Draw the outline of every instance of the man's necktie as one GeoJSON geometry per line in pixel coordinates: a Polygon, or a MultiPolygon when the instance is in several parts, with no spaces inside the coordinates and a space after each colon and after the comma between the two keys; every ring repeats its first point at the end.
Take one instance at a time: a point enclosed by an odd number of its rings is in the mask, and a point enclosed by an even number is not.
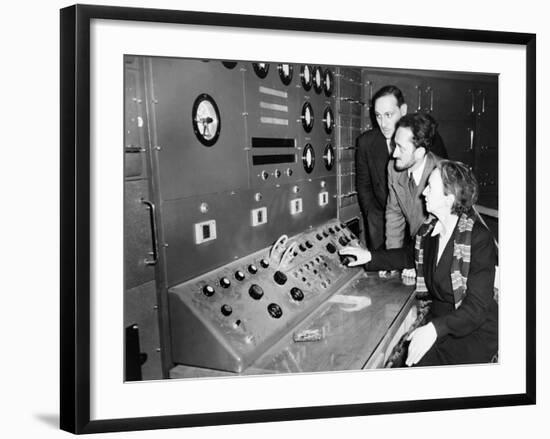
{"type": "Polygon", "coordinates": [[[408,184],[411,195],[415,195],[417,187],[413,174],[412,173],[409,175],[409,179],[408,184]]]}

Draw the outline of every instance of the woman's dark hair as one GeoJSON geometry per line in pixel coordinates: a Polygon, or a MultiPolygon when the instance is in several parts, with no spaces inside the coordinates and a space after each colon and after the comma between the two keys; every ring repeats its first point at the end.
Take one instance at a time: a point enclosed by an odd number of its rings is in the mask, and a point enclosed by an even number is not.
{"type": "Polygon", "coordinates": [[[471,208],[477,201],[479,192],[477,180],[469,167],[463,163],[457,161],[443,160],[436,165],[436,169],[440,170],[443,186],[444,195],[454,194],[456,200],[451,208],[451,213],[459,215],[470,212],[471,208]]]}
{"type": "Polygon", "coordinates": [[[413,142],[416,148],[424,147],[426,151],[426,153],[430,151],[436,131],[437,123],[430,114],[417,113],[412,114],[408,114],[402,117],[397,123],[395,129],[402,128],[410,128],[413,135],[413,142]]]}

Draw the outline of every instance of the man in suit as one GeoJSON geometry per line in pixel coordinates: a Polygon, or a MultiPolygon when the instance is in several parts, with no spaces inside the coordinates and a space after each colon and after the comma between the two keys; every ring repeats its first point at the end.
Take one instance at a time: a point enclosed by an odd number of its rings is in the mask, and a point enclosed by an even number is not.
{"type": "MultiPolygon", "coordinates": [[[[372,100],[377,127],[364,133],[357,138],[355,159],[356,169],[356,186],[360,208],[364,219],[365,234],[368,248],[373,250],[384,248],[385,242],[385,213],[388,194],[387,177],[388,163],[393,152],[394,146],[393,138],[396,123],[407,114],[407,105],[400,89],[392,85],[386,85],[376,92],[372,100]]],[[[436,133],[433,143],[432,148],[440,156],[446,159],[447,153],[441,137],[436,133]]]]}
{"type": "Polygon", "coordinates": [[[396,124],[395,137],[395,148],[392,154],[393,159],[388,164],[388,197],[385,211],[386,227],[386,249],[399,248],[405,245],[410,237],[414,237],[422,224],[427,217],[427,213],[422,193],[426,186],[428,178],[433,169],[441,159],[431,151],[434,141],[437,124],[431,116],[418,113],[402,117],[396,124]]]}

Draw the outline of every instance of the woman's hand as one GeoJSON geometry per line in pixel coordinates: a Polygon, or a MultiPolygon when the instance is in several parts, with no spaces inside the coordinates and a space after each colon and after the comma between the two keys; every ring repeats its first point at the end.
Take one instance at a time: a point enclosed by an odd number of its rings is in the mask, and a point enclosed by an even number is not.
{"type": "Polygon", "coordinates": [[[426,325],[419,327],[412,332],[406,340],[410,340],[406,362],[405,362],[407,366],[412,366],[421,360],[426,353],[434,344],[437,338],[437,334],[434,326],[431,322],[426,325]]]}
{"type": "Polygon", "coordinates": [[[348,267],[353,267],[366,264],[372,260],[372,256],[369,250],[358,247],[349,246],[351,247],[345,247],[340,250],[339,254],[343,256],[350,256],[356,259],[348,263],[348,267]]]}

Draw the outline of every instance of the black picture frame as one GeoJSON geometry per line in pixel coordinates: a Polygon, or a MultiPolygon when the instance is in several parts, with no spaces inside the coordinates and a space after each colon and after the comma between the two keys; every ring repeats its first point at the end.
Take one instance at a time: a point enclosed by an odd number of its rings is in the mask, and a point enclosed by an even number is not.
{"type": "Polygon", "coordinates": [[[75,434],[262,422],[413,412],[535,404],[536,398],[536,223],[536,34],[516,33],[307,19],[117,7],[75,5],[61,10],[60,32],[61,170],[61,265],[60,316],[61,314],[60,424],[62,429],[75,434]],[[489,396],[308,407],[216,413],[187,414],[119,419],[91,420],[90,415],[90,258],[90,80],[90,22],[95,19],[234,27],[423,39],[436,39],[445,41],[497,43],[525,46],[526,52],[526,182],[526,316],[525,393],[489,396]]]}

